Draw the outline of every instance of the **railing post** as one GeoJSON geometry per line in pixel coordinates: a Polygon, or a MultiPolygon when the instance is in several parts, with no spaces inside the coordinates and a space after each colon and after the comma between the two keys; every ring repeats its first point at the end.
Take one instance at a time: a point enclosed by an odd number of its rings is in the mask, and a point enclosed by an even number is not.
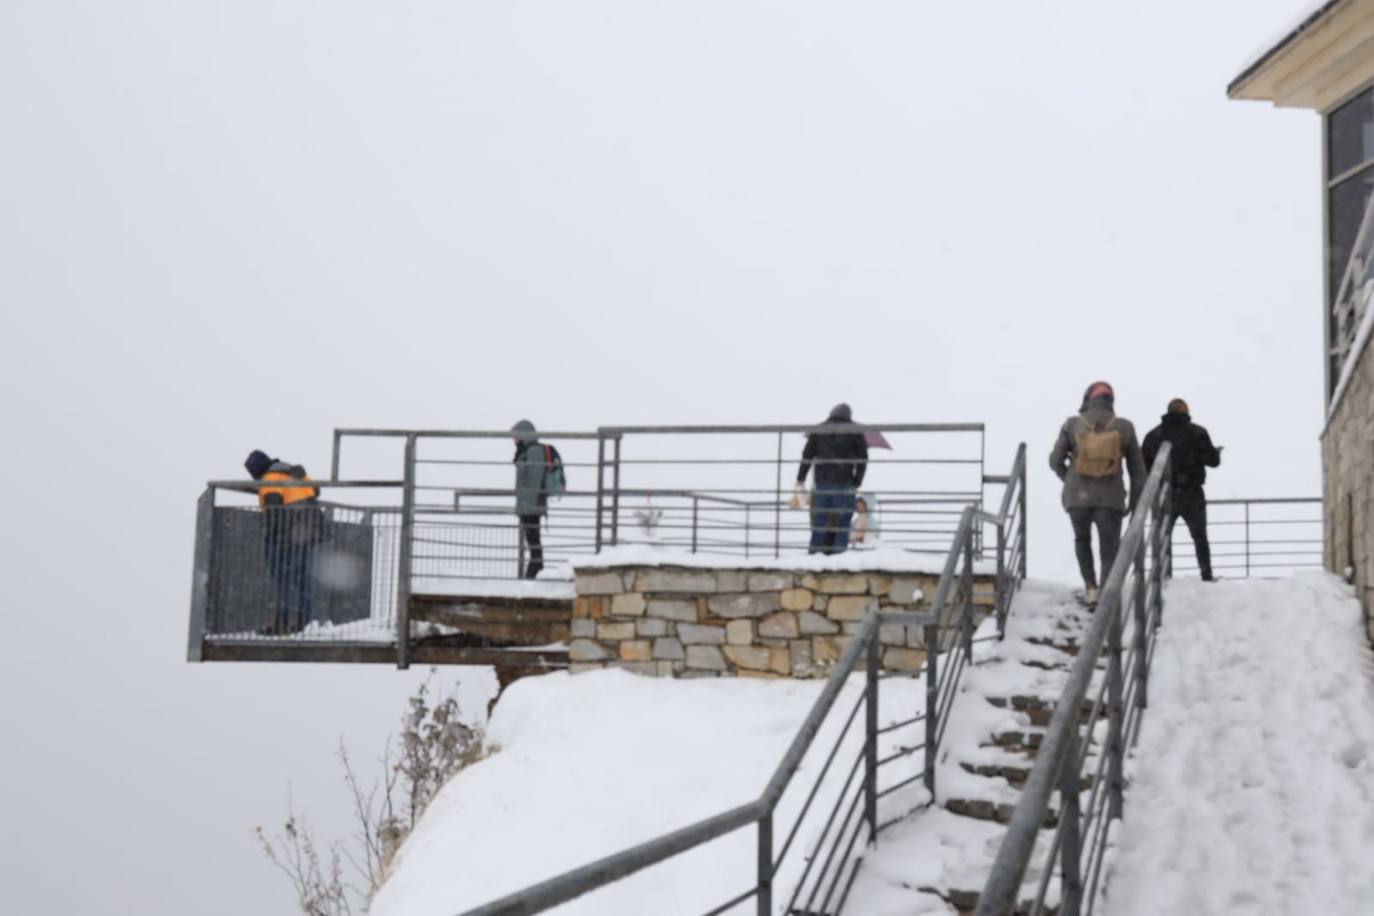
{"type": "Polygon", "coordinates": [[[526,567],[527,546],[526,542],[525,529],[523,524],[517,523],[517,578],[524,578],[526,567]]]}
{"type": "Polygon", "coordinates": [[[961,636],[966,657],[966,664],[972,665],[973,639],[973,612],[974,608],[973,597],[974,580],[973,575],[973,560],[974,542],[973,533],[975,526],[970,525],[964,547],[964,561],[962,573],[963,604],[962,613],[961,636]]]}
{"type": "Polygon", "coordinates": [[[1022,581],[1027,577],[1027,555],[1028,551],[1027,530],[1027,479],[1024,459],[1021,464],[1020,477],[1020,488],[1018,500],[1019,504],[1018,532],[1020,576],[1022,581]]]}
{"type": "Polygon", "coordinates": [[[621,488],[621,451],[622,439],[618,434],[614,441],[613,452],[613,479],[612,502],[611,539],[612,546],[618,546],[618,528],[621,488]]]}
{"type": "Polygon", "coordinates": [[[927,655],[926,664],[926,707],[924,753],[925,777],[924,782],[934,802],[936,787],[935,772],[937,752],[938,724],[938,658],[940,651],[940,631],[937,608],[937,619],[925,626],[925,638],[927,655]]]}
{"type": "Polygon", "coordinates": [[[411,580],[415,515],[415,478],[416,434],[407,434],[405,445],[400,537],[398,567],[396,621],[397,667],[404,670],[409,667],[410,655],[409,603],[411,592],[411,580]]]}
{"type": "Polygon", "coordinates": [[[187,662],[201,662],[203,655],[203,643],[209,611],[210,578],[213,539],[214,489],[209,486],[199,498],[197,504],[190,619],[188,637],[187,662]]]}
{"type": "MultiPolygon", "coordinates": [[[[1141,584],[1137,589],[1133,604],[1135,624],[1133,641],[1135,662],[1133,677],[1136,689],[1135,698],[1135,705],[1143,710],[1147,705],[1147,599],[1154,575],[1147,578],[1144,545],[1143,542],[1135,557],[1134,569],[1135,579],[1141,584]]],[[[1151,542],[1156,539],[1152,535],[1151,542]]],[[[1154,572],[1158,570],[1157,563],[1154,572]]]]}
{"type": "Polygon", "coordinates": [[[1080,741],[1075,728],[1069,739],[1067,752],[1060,772],[1061,818],[1064,823],[1062,847],[1060,854],[1062,882],[1061,903],[1058,912],[1059,916],[1079,916],[1082,904],[1083,888],[1081,873],[1082,829],[1079,797],[1080,785],[1080,774],[1078,763],[1080,752],[1080,741]]]}
{"type": "MultiPolygon", "coordinates": [[[[1122,641],[1125,608],[1123,595],[1118,594],[1109,611],[1112,616],[1108,623],[1108,666],[1107,670],[1108,690],[1109,732],[1106,750],[1109,756],[1109,775],[1108,816],[1114,819],[1122,816],[1124,779],[1123,770],[1123,727],[1124,723],[1122,641]]],[[[1144,585],[1140,582],[1135,582],[1137,588],[1144,585]]]]}
{"type": "Polygon", "coordinates": [[[878,831],[877,808],[877,784],[878,752],[877,748],[878,722],[880,647],[879,629],[874,627],[867,648],[865,763],[865,814],[870,826],[872,841],[876,843],[878,831]]]}
{"type": "Polygon", "coordinates": [[[1245,550],[1245,568],[1246,578],[1250,578],[1250,504],[1247,500],[1244,504],[1244,528],[1245,550]]]}
{"type": "Polygon", "coordinates": [[[1011,590],[1007,581],[1008,577],[1005,564],[1005,549],[1006,545],[1005,528],[1005,519],[998,521],[997,527],[996,568],[994,607],[997,618],[999,640],[1004,638],[1007,613],[1009,609],[1011,590]]]}
{"type": "Polygon", "coordinates": [[[769,812],[761,817],[758,823],[758,878],[757,911],[758,916],[774,916],[772,909],[773,859],[773,814],[769,812]]]}
{"type": "Polygon", "coordinates": [[[605,436],[598,430],[597,478],[595,514],[596,518],[595,543],[594,548],[596,555],[602,551],[603,542],[604,518],[603,520],[604,504],[605,450],[605,436]]]}
{"type": "Polygon", "coordinates": [[[341,450],[341,442],[342,436],[340,430],[336,429],[333,432],[333,443],[332,441],[330,480],[338,480],[340,472],[341,450]]]}
{"type": "Polygon", "coordinates": [[[693,495],[692,500],[692,523],[691,546],[691,553],[696,554],[698,547],[698,529],[699,507],[699,498],[693,495]]]}
{"type": "Polygon", "coordinates": [[[775,541],[774,558],[780,558],[780,538],[782,503],[781,495],[783,458],[783,435],[780,430],[777,435],[777,452],[775,482],[775,541]]]}

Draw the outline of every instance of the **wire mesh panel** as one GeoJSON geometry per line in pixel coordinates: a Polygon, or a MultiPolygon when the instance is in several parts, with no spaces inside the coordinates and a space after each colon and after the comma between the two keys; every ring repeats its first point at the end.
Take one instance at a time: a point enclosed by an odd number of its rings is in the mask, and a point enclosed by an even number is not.
{"type": "Polygon", "coordinates": [[[319,506],[257,508],[229,506],[214,509],[211,591],[206,624],[209,634],[257,633],[275,635],[303,631],[312,624],[339,624],[368,619],[372,612],[372,590],[374,531],[360,513],[336,511],[319,506]]]}

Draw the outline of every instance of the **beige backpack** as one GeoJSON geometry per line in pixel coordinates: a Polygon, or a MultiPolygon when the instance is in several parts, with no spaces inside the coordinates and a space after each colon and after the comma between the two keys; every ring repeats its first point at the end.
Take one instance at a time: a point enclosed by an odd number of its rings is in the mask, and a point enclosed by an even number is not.
{"type": "Polygon", "coordinates": [[[1080,417],[1082,428],[1075,433],[1076,445],[1073,468],[1079,476],[1091,478],[1104,478],[1118,475],[1123,454],[1120,431],[1114,428],[1117,418],[1113,418],[1100,430],[1080,417]]]}

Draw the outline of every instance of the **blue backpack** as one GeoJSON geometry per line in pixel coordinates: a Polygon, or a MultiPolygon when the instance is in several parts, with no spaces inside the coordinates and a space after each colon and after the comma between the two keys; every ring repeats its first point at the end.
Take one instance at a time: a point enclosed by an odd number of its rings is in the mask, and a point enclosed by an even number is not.
{"type": "Polygon", "coordinates": [[[551,445],[544,444],[545,470],[543,490],[546,496],[562,497],[567,488],[567,482],[563,463],[560,455],[556,448],[551,445]]]}

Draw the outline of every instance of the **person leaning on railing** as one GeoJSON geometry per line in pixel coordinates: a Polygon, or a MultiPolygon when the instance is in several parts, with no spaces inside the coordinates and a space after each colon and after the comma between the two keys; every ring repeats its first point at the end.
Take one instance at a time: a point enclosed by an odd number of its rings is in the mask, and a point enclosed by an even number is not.
{"type": "Polygon", "coordinates": [[[1102,577],[1106,577],[1118,552],[1124,515],[1128,509],[1133,511],[1146,477],[1146,469],[1133,423],[1114,414],[1114,389],[1107,383],[1099,380],[1088,387],[1079,412],[1064,422],[1049,458],[1050,467],[1063,482],[1062,503],[1070,518],[1074,533],[1076,554],[1084,584],[1083,602],[1091,607],[1097,603],[1099,587],[1091,543],[1092,529],[1096,527],[1099,541],[1102,577]],[[1129,504],[1124,480],[1123,461],[1130,474],[1129,504]]]}
{"type": "Polygon", "coordinates": [[[1171,510],[1168,522],[1170,536],[1179,517],[1183,518],[1194,543],[1201,580],[1213,582],[1213,575],[1207,529],[1206,497],[1203,488],[1208,467],[1219,467],[1222,449],[1214,446],[1206,429],[1192,421],[1187,403],[1179,397],[1170,401],[1159,425],[1146,435],[1142,448],[1147,466],[1152,465],[1161,443],[1166,441],[1171,444],[1171,510]]]}
{"type": "MultiPolygon", "coordinates": [[[[808,553],[839,554],[848,547],[851,520],[855,507],[856,494],[865,476],[868,453],[867,441],[862,433],[840,433],[818,432],[810,435],[804,449],[790,506],[800,508],[804,495],[804,485],[810,466],[815,465],[815,486],[811,516],[811,536],[808,553]]],[[[850,405],[842,403],[834,407],[823,425],[844,425],[853,423],[850,405]]]]}
{"type": "Polygon", "coordinates": [[[304,467],[271,458],[261,450],[253,450],[244,463],[252,479],[280,485],[258,488],[259,504],[264,513],[264,557],[276,588],[276,603],[273,622],[262,629],[265,636],[299,632],[312,620],[314,593],[313,551],[322,536],[323,517],[318,505],[319,489],[312,485],[304,467]]]}

